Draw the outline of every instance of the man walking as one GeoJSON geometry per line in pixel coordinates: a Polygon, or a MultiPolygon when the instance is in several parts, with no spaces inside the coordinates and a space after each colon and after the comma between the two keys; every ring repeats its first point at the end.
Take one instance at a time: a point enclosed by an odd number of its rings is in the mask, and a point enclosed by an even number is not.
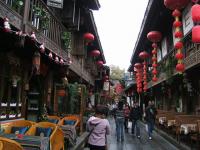
{"type": "Polygon", "coordinates": [[[156,115],[157,113],[157,111],[154,105],[154,102],[150,101],[148,103],[148,107],[146,109],[145,114],[146,112],[146,117],[145,117],[148,127],[148,132],[149,140],[152,140],[152,133],[154,129],[156,115]]]}
{"type": "Polygon", "coordinates": [[[136,134],[137,138],[140,138],[140,129],[138,124],[139,118],[140,120],[142,116],[142,112],[140,107],[139,106],[138,102],[134,102],[133,105],[133,106],[130,113],[130,118],[132,121],[132,134],[134,134],[135,133],[135,129],[136,127],[136,134]]]}

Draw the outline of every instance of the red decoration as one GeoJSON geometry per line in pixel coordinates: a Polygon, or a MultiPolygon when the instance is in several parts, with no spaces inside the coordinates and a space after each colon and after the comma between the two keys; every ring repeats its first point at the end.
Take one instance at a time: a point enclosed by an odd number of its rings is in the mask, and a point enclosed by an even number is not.
{"type": "Polygon", "coordinates": [[[152,65],[153,69],[152,72],[153,76],[152,80],[155,82],[158,80],[156,80],[157,78],[157,65],[158,67],[157,62],[157,51],[158,45],[157,47],[157,42],[161,42],[160,41],[162,37],[162,36],[161,32],[157,31],[152,31],[147,34],[147,38],[152,42],[153,42],[152,47],[153,47],[152,54],[152,65]]]}
{"type": "Polygon", "coordinates": [[[83,37],[86,42],[86,44],[90,43],[90,42],[94,41],[94,35],[91,33],[85,33],[83,36],[83,37]]]}
{"type": "Polygon", "coordinates": [[[183,36],[183,35],[182,31],[176,31],[174,34],[176,38],[182,38],[183,36]]]}
{"type": "Polygon", "coordinates": [[[185,68],[184,65],[185,64],[180,63],[176,65],[176,70],[179,72],[183,72],[185,68]]]}
{"type": "Polygon", "coordinates": [[[51,51],[48,56],[49,56],[50,59],[54,58],[53,57],[53,55],[51,51]]]}
{"type": "Polygon", "coordinates": [[[178,59],[183,59],[183,57],[184,57],[182,53],[176,53],[175,58],[176,56],[176,59],[180,60],[178,59]]]}
{"type": "Polygon", "coordinates": [[[45,49],[44,44],[43,42],[40,46],[40,52],[43,53],[45,52],[45,49]]]}
{"type": "Polygon", "coordinates": [[[93,50],[90,52],[90,56],[95,57],[99,56],[101,54],[99,50],[93,50]]]}
{"type": "Polygon", "coordinates": [[[185,7],[189,2],[189,0],[164,0],[164,5],[168,8],[172,10],[177,9],[181,9],[185,7]]]}
{"type": "Polygon", "coordinates": [[[162,37],[161,33],[158,31],[152,31],[148,33],[147,36],[147,37],[151,42],[156,43],[160,41],[162,37]]]}
{"type": "Polygon", "coordinates": [[[62,58],[60,60],[60,64],[64,64],[64,62],[62,58]]]}
{"type": "Polygon", "coordinates": [[[158,78],[154,76],[152,79],[153,82],[155,82],[159,79],[158,78]]]}
{"type": "Polygon", "coordinates": [[[55,58],[55,62],[58,63],[59,63],[59,59],[57,55],[55,58]]]}
{"type": "Polygon", "coordinates": [[[196,5],[193,5],[191,9],[192,19],[194,23],[199,23],[200,21],[200,5],[198,4],[194,4],[196,5]]]}
{"type": "Polygon", "coordinates": [[[141,59],[145,59],[148,58],[149,54],[145,51],[144,51],[140,53],[139,56],[141,59]]]}
{"type": "Polygon", "coordinates": [[[10,32],[11,30],[9,22],[9,19],[8,18],[4,18],[4,27],[3,31],[6,32],[10,32]]]}
{"type": "MultiPolygon", "coordinates": [[[[164,5],[168,8],[172,10],[173,10],[172,16],[173,16],[175,20],[173,24],[174,29],[175,33],[174,31],[174,36],[178,41],[174,46],[177,51],[177,52],[176,56],[175,56],[178,61],[176,62],[178,62],[177,66],[184,66],[182,59],[183,59],[182,48],[183,50],[183,45],[182,41],[183,33],[181,29],[182,24],[180,20],[181,14],[180,10],[186,6],[189,2],[189,0],[164,0],[164,5]]],[[[185,70],[184,69],[180,69],[180,67],[176,67],[176,70],[180,73],[181,73],[185,70]]]]}
{"type": "Polygon", "coordinates": [[[141,63],[137,63],[133,66],[137,69],[138,69],[142,68],[142,64],[141,63]]]}
{"type": "Polygon", "coordinates": [[[182,49],[183,47],[183,43],[180,41],[179,41],[175,43],[175,48],[178,49],[182,49]]]}
{"type": "Polygon", "coordinates": [[[32,40],[36,40],[36,37],[35,32],[31,32],[31,36],[30,36],[32,40]]]}
{"type": "Polygon", "coordinates": [[[104,62],[103,64],[103,61],[100,61],[100,60],[95,63],[99,66],[103,66],[104,62]]]}
{"type": "Polygon", "coordinates": [[[192,42],[195,43],[200,43],[200,25],[198,25],[192,28],[192,42]]]}
{"type": "Polygon", "coordinates": [[[174,21],[173,25],[174,29],[176,27],[181,27],[182,26],[182,22],[180,21],[174,21]]]}

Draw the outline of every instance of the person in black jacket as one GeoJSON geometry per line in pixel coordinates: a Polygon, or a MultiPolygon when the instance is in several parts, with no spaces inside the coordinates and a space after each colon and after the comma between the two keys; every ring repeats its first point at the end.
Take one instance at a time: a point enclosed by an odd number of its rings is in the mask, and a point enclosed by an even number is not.
{"type": "Polygon", "coordinates": [[[131,121],[132,119],[132,134],[134,134],[135,133],[135,129],[136,127],[136,135],[139,139],[140,137],[140,129],[138,124],[139,118],[140,120],[142,116],[142,112],[140,107],[139,106],[138,102],[134,102],[133,106],[130,112],[130,117],[129,115],[130,119],[131,121]]]}
{"type": "Polygon", "coordinates": [[[146,114],[145,119],[147,123],[148,129],[149,140],[153,139],[152,138],[152,133],[154,129],[155,122],[157,111],[154,105],[154,102],[153,101],[149,101],[148,104],[147,109],[146,107],[145,114],[146,114]]]}

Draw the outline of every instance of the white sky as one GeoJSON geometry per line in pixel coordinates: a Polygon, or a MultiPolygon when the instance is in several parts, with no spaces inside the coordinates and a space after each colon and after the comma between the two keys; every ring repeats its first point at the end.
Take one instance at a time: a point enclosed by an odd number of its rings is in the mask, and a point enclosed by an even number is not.
{"type": "Polygon", "coordinates": [[[144,15],[148,1],[149,0],[99,0],[101,6],[100,10],[97,11],[93,11],[97,28],[104,53],[106,59],[107,65],[111,65],[112,64],[118,66],[122,69],[123,69],[127,70],[130,64],[130,60],[140,28],[144,15]]]}

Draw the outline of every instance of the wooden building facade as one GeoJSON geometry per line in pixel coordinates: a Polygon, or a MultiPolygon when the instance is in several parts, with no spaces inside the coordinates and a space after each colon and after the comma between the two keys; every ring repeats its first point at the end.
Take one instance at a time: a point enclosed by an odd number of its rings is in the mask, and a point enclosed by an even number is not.
{"type": "Polygon", "coordinates": [[[81,85],[85,85],[87,91],[95,88],[95,80],[102,78],[102,73],[105,72],[105,68],[96,64],[96,61],[100,60],[104,63],[106,63],[94,20],[92,10],[98,10],[100,7],[98,0],[93,0],[87,1],[77,0],[61,1],[61,4],[53,3],[43,0],[0,0],[0,74],[0,121],[20,118],[24,118],[32,120],[38,120],[39,116],[43,113],[43,109],[44,105],[54,113],[57,113],[59,109],[59,105],[63,106],[63,113],[66,113],[67,105],[67,100],[68,94],[66,90],[68,84],[73,84],[76,82],[81,85]],[[93,34],[95,38],[89,45],[86,45],[83,35],[88,32],[93,34]],[[100,56],[93,58],[89,55],[89,52],[94,49],[98,49],[100,52],[100,56]],[[64,101],[59,101],[61,97],[64,101]]]}
{"type": "Polygon", "coordinates": [[[185,112],[189,114],[195,114],[199,113],[200,109],[200,79],[199,75],[200,53],[200,45],[192,42],[191,35],[192,28],[194,25],[192,19],[191,12],[192,2],[189,2],[188,5],[181,10],[181,20],[183,25],[181,29],[183,32],[184,37],[182,38],[183,46],[183,52],[184,56],[183,60],[185,67],[185,71],[181,74],[176,71],[176,67],[177,61],[175,58],[177,51],[174,47],[175,43],[177,42],[174,36],[174,32],[173,25],[174,19],[172,15],[172,11],[166,8],[163,0],[149,0],[142,24],[134,50],[131,59],[131,64],[129,70],[134,75],[134,64],[142,61],[138,56],[140,52],[144,50],[148,52],[150,56],[148,60],[148,91],[141,94],[138,94],[136,90],[136,83],[126,89],[126,94],[137,99],[141,96],[143,101],[147,104],[148,100],[155,100],[156,104],[159,109],[168,110],[174,110],[178,112],[185,112]],[[152,44],[147,38],[147,34],[151,31],[160,31],[162,34],[162,40],[158,44],[157,58],[158,66],[158,80],[155,82],[152,81],[152,56],[151,52],[153,48],[152,49],[152,44]]]}

